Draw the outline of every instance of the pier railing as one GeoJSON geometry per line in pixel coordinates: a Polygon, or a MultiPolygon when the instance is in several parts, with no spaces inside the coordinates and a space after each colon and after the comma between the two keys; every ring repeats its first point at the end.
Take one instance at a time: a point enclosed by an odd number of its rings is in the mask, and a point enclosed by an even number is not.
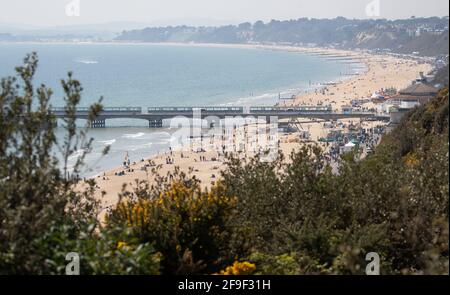
{"type": "MultiPolygon", "coordinates": [[[[209,106],[207,107],[148,107],[144,113],[142,107],[108,107],[103,109],[92,123],[92,127],[105,127],[105,120],[114,119],[139,119],[148,121],[150,127],[162,127],[162,120],[169,119],[181,116],[188,117],[194,117],[198,114],[202,118],[217,117],[223,119],[229,117],[251,116],[258,117],[265,117],[267,120],[272,117],[276,117],[283,119],[303,117],[327,120],[335,120],[348,118],[381,119],[386,120],[387,118],[377,116],[371,112],[333,112],[332,106],[297,106],[293,107],[269,106],[255,106],[251,107],[241,106],[209,106]]],[[[90,108],[84,107],[76,108],[75,116],[80,119],[88,119],[90,108]]],[[[63,107],[56,107],[51,109],[57,118],[64,118],[68,116],[67,109],[63,107]]]]}
{"type": "Polygon", "coordinates": [[[186,112],[201,111],[211,113],[215,112],[222,113],[226,112],[233,113],[242,113],[247,112],[251,113],[266,112],[272,112],[276,113],[281,112],[332,112],[332,106],[311,106],[289,107],[269,107],[261,106],[259,107],[150,107],[146,109],[150,113],[181,112],[179,113],[186,112]]]}

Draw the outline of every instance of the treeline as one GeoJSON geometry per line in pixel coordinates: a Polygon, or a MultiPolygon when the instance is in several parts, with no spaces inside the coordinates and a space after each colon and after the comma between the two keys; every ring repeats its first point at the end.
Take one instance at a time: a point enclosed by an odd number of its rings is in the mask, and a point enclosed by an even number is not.
{"type": "MultiPolygon", "coordinates": [[[[209,190],[203,189],[196,178],[177,170],[171,175],[159,175],[157,170],[150,171],[153,183],[143,181],[124,188],[117,205],[109,211],[104,222],[98,222],[99,200],[94,198],[95,183],[92,179],[84,191],[73,190],[76,182],[63,171],[51,151],[56,144],[65,159],[81,148],[89,152],[91,139],[75,128],[75,108],[81,98],[82,86],[70,75],[62,84],[69,116],[64,123],[67,136],[59,144],[55,138],[55,119],[49,109],[50,90],[44,86],[34,89],[32,79],[37,67],[37,56],[31,55],[25,59],[25,65],[17,68],[19,82],[12,78],[2,79],[0,94],[0,274],[64,274],[67,252],[79,253],[81,274],[364,274],[366,253],[375,252],[381,257],[381,274],[448,274],[449,177],[448,154],[448,134],[449,118],[448,89],[444,89],[434,101],[412,111],[392,133],[386,136],[374,154],[361,161],[351,154],[343,158],[337,174],[326,164],[318,147],[306,147],[290,155],[290,161],[285,161],[281,153],[276,161],[268,163],[255,158],[242,161],[230,155],[219,182],[209,190]]],[[[97,103],[91,110],[91,117],[95,116],[101,108],[97,103]]],[[[83,162],[82,155],[72,173],[77,173],[83,162]]]]}
{"type": "Polygon", "coordinates": [[[145,28],[141,30],[124,31],[116,40],[123,41],[164,42],[193,42],[216,43],[282,43],[300,45],[334,46],[340,48],[386,49],[399,53],[410,54],[417,51],[424,56],[434,56],[442,54],[448,54],[449,50],[448,18],[414,18],[402,20],[358,20],[339,17],[334,19],[315,19],[301,18],[296,20],[282,21],[273,20],[267,23],[260,21],[253,24],[248,22],[243,24],[217,27],[194,27],[186,26],[145,28]]]}

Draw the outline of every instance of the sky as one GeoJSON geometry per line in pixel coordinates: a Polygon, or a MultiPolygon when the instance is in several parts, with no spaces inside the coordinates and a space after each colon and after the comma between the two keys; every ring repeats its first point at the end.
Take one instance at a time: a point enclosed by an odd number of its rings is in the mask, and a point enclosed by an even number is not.
{"type": "Polygon", "coordinates": [[[105,23],[112,22],[135,22],[151,24],[171,24],[216,25],[230,23],[235,24],[246,21],[253,22],[257,20],[269,21],[271,19],[285,20],[303,17],[316,18],[333,18],[339,16],[351,18],[372,18],[376,17],[391,19],[408,18],[412,16],[420,17],[437,16],[447,16],[449,9],[449,0],[443,0],[306,0],[143,0],[0,0],[0,24],[24,24],[38,26],[56,26],[105,23]],[[366,10],[368,3],[372,4],[366,10]]]}

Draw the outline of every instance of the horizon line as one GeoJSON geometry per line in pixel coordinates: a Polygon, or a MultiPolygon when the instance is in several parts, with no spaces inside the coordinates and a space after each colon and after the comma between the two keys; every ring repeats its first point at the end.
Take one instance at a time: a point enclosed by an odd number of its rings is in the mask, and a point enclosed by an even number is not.
{"type": "MultiPolygon", "coordinates": [[[[265,24],[275,21],[283,22],[296,21],[303,19],[312,20],[331,20],[342,19],[358,21],[378,21],[382,20],[389,21],[398,21],[414,19],[418,20],[423,19],[437,18],[442,19],[449,19],[449,15],[440,16],[434,15],[436,16],[412,16],[405,18],[365,18],[338,16],[332,18],[326,17],[321,18],[304,16],[296,18],[276,19],[274,18],[269,20],[265,19],[251,20],[218,20],[212,19],[207,21],[222,23],[217,25],[207,24],[202,25],[196,24],[197,25],[189,24],[175,24],[176,20],[164,20],[165,19],[151,21],[127,20],[116,20],[100,22],[90,22],[82,23],[45,25],[41,24],[22,23],[12,22],[0,22],[0,25],[7,26],[18,26],[35,27],[33,28],[13,28],[16,29],[24,29],[22,30],[30,29],[35,30],[44,29],[67,28],[81,26],[94,26],[125,23],[132,24],[140,24],[149,27],[177,27],[181,26],[200,27],[209,27],[234,26],[245,23],[249,23],[254,24],[261,21],[265,24]],[[158,25],[157,22],[168,22],[173,21],[173,24],[158,25]]],[[[192,18],[191,22],[206,20],[200,18],[196,19],[192,18]]]]}

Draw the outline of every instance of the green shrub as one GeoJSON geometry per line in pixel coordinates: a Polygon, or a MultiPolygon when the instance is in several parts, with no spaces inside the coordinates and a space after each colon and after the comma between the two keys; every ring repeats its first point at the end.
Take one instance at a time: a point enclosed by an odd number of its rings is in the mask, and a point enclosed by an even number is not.
{"type": "Polygon", "coordinates": [[[296,259],[296,254],[284,254],[276,256],[271,256],[267,254],[259,253],[253,253],[249,256],[248,260],[252,262],[256,265],[256,270],[254,274],[257,275],[296,275],[300,273],[300,267],[296,259]]]}
{"type": "Polygon", "coordinates": [[[107,225],[112,226],[127,226],[131,231],[130,238],[137,238],[140,242],[151,243],[163,257],[162,263],[163,272],[172,274],[191,273],[210,273],[217,272],[237,254],[234,244],[238,237],[235,233],[236,229],[230,226],[230,222],[236,215],[236,198],[225,194],[225,188],[220,184],[213,186],[210,191],[201,190],[200,186],[195,181],[190,184],[181,178],[172,182],[162,189],[144,190],[135,189],[134,198],[124,198],[111,213],[107,219],[107,225]]]}
{"type": "MultiPolygon", "coordinates": [[[[81,258],[81,273],[86,274],[115,274],[158,273],[160,256],[147,244],[133,244],[126,250],[117,250],[117,240],[112,239],[111,233],[101,228],[97,218],[99,210],[99,200],[94,198],[95,182],[91,180],[84,191],[78,191],[74,189],[77,182],[76,176],[82,167],[84,158],[91,148],[92,139],[87,137],[85,129],[77,129],[75,122],[76,107],[80,101],[82,89],[80,83],[69,74],[66,80],[61,81],[67,113],[62,125],[65,131],[64,142],[57,142],[55,135],[56,120],[50,109],[51,90],[44,85],[34,88],[33,78],[38,66],[37,54],[30,54],[24,60],[24,65],[16,69],[19,79],[12,77],[1,79],[0,98],[0,274],[63,274],[66,264],[65,257],[68,252],[77,252],[81,258]],[[71,172],[68,168],[68,159],[78,150],[86,150],[78,159],[71,172]],[[55,154],[58,150],[61,154],[58,159],[55,154]]],[[[101,109],[101,104],[94,104],[90,109],[89,120],[93,120],[101,109]]]]}

